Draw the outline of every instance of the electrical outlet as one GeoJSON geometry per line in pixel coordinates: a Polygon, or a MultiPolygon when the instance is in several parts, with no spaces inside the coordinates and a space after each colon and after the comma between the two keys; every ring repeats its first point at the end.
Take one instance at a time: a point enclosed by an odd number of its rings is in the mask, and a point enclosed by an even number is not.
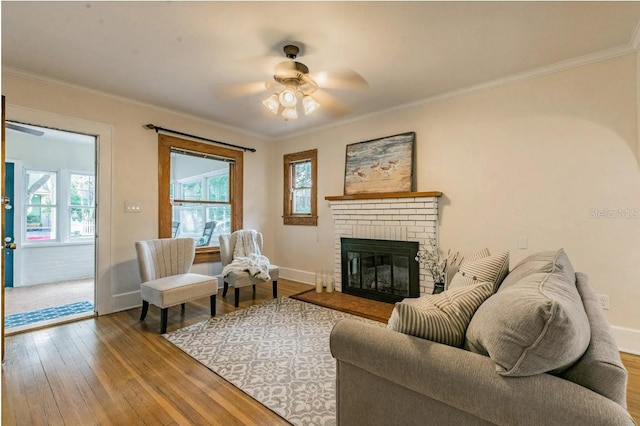
{"type": "Polygon", "coordinates": [[[609,296],[605,294],[597,294],[598,299],[602,308],[606,310],[608,310],[610,309],[610,305],[609,296]]]}
{"type": "Polygon", "coordinates": [[[527,249],[528,247],[528,240],[526,236],[519,236],[517,239],[517,248],[520,249],[527,249]]]}

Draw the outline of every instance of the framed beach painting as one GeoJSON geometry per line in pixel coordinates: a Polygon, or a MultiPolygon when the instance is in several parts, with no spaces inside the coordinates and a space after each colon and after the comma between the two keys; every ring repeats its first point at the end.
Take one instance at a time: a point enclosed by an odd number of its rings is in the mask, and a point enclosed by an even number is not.
{"type": "Polygon", "coordinates": [[[346,151],[344,195],[397,192],[410,192],[414,190],[414,157],[415,131],[347,145],[346,151]]]}

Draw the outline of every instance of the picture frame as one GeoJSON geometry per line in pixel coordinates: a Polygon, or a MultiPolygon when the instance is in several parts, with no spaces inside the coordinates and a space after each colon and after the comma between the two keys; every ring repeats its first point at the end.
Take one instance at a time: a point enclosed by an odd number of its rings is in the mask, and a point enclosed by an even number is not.
{"type": "Polygon", "coordinates": [[[344,195],[376,193],[414,192],[414,166],[415,132],[404,133],[347,145],[346,150],[344,189],[344,195]]]}

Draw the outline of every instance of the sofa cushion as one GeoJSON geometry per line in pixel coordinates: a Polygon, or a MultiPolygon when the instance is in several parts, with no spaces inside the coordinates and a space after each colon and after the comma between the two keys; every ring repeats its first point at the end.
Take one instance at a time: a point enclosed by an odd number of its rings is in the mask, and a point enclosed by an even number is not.
{"type": "Polygon", "coordinates": [[[561,377],[587,388],[616,402],[626,408],[626,394],[628,374],[621,360],[619,351],[607,320],[595,293],[588,284],[588,279],[586,275],[581,273],[576,273],[576,286],[582,298],[586,313],[588,317],[591,329],[591,338],[587,349],[583,356],[572,366],[560,375],[561,377]]]}
{"type": "Polygon", "coordinates": [[[501,283],[501,287],[507,287],[516,283],[526,276],[536,272],[540,273],[544,272],[546,273],[551,272],[554,266],[554,262],[557,255],[557,251],[545,251],[533,254],[520,261],[508,274],[501,283]]]}
{"type": "Polygon", "coordinates": [[[481,305],[472,319],[467,330],[465,348],[477,353],[488,355],[496,364],[497,371],[503,376],[528,376],[547,372],[558,373],[568,368],[582,356],[590,341],[590,326],[579,294],[575,284],[575,272],[565,252],[561,249],[555,253],[551,272],[534,272],[509,285],[504,285],[492,296],[481,305]]]}
{"type": "Polygon", "coordinates": [[[429,295],[411,299],[406,299],[396,304],[388,323],[388,329],[452,346],[463,347],[466,329],[475,311],[493,292],[493,284],[488,282],[445,291],[436,295],[429,295]]]}
{"type": "Polygon", "coordinates": [[[495,291],[509,271],[509,252],[507,251],[494,256],[490,255],[488,249],[484,250],[462,261],[456,274],[454,275],[448,288],[452,289],[459,288],[483,282],[491,282],[495,291]]]}

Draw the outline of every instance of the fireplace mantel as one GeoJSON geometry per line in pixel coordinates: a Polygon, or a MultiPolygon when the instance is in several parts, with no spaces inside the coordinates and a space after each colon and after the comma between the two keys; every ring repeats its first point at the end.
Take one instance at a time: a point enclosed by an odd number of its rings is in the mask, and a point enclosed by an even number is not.
{"type": "Polygon", "coordinates": [[[435,191],[428,191],[426,192],[402,192],[380,193],[371,193],[357,194],[337,196],[325,196],[325,200],[329,201],[354,200],[374,199],[395,198],[403,198],[426,197],[441,197],[443,192],[435,191]]]}

